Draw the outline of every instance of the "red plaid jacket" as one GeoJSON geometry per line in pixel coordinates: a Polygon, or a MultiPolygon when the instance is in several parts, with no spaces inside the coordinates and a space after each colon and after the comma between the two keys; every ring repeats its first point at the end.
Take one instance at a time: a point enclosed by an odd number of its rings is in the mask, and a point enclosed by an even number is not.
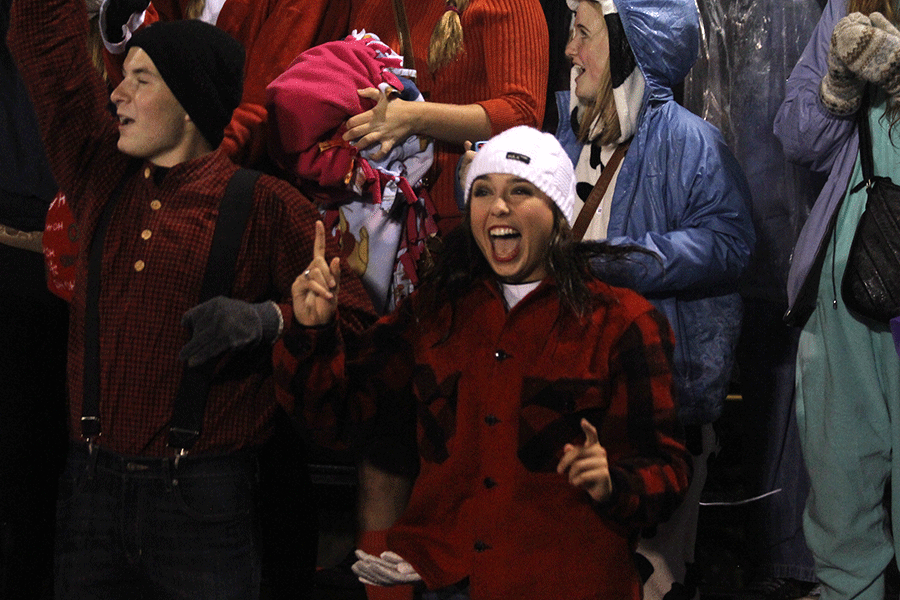
{"type": "Polygon", "coordinates": [[[459,301],[454,315],[448,305],[432,318],[417,324],[402,310],[381,320],[361,350],[345,350],[339,335],[327,331],[287,337],[276,362],[276,377],[285,377],[279,389],[285,394],[293,374],[293,393],[308,427],[320,442],[333,443],[338,436],[365,441],[362,449],[379,467],[398,468],[412,455],[418,474],[407,510],[387,534],[388,547],[409,561],[432,590],[469,578],[472,599],[639,598],[641,586],[632,557],[638,529],[664,521],[681,501],[690,480],[690,457],[683,444],[672,395],[671,357],[673,337],[665,318],[634,292],[593,282],[591,287],[602,299],[601,305],[583,320],[561,311],[555,283],[547,281],[508,312],[494,283],[479,285],[459,301]],[[600,505],[555,471],[566,443],[582,444],[581,417],[593,422],[608,456],[614,496],[600,505]],[[320,359],[297,372],[294,364],[312,354],[320,359]]]}

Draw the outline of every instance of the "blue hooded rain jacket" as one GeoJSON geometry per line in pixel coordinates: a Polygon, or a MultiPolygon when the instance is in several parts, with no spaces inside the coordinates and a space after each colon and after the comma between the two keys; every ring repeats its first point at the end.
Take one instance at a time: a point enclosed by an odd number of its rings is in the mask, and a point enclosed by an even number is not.
{"type": "MultiPolygon", "coordinates": [[[[652,255],[634,254],[632,260],[594,264],[595,269],[608,282],[633,289],[645,295],[669,319],[675,334],[675,382],[681,420],[687,425],[714,422],[721,413],[731,378],[734,353],[743,310],[736,283],[749,261],[756,240],[749,210],[750,192],[744,174],[716,128],[676,103],[671,88],[683,80],[698,56],[699,16],[694,0],[614,0],[626,36],[645,81],[643,101],[637,116],[636,131],[617,178],[608,224],[608,241],[617,244],[633,244],[651,251],[652,255]]],[[[561,117],[557,136],[575,163],[582,147],[569,121],[569,92],[556,93],[561,117]]]]}

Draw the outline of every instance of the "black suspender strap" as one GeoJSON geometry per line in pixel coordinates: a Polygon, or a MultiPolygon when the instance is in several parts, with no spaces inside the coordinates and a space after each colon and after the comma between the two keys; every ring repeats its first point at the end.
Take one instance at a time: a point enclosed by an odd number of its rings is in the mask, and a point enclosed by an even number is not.
{"type": "MultiPolygon", "coordinates": [[[[245,228],[253,203],[253,190],[261,172],[241,168],[233,176],[222,199],[202,284],[199,303],[220,295],[230,295],[234,281],[236,262],[245,228]]],[[[174,404],[172,420],[170,426],[168,444],[179,455],[184,455],[191,449],[199,438],[202,430],[202,423],[212,378],[215,360],[192,369],[186,366],[174,404]]]]}
{"type": "Polygon", "coordinates": [[[100,292],[100,278],[105,235],[109,225],[113,211],[121,196],[126,183],[139,169],[141,161],[133,159],[129,163],[123,176],[104,207],[89,246],[84,326],[83,389],[83,401],[81,422],[82,426],[82,437],[91,444],[101,433],[99,412],[100,384],[99,298],[100,292]]]}
{"type": "MultiPolygon", "coordinates": [[[[100,411],[100,336],[99,301],[101,285],[100,279],[104,241],[114,208],[121,196],[126,182],[139,168],[141,162],[135,159],[105,205],[89,248],[85,312],[82,435],[90,444],[101,434],[100,411]]],[[[246,225],[253,203],[253,191],[260,172],[240,168],[230,180],[221,202],[202,284],[200,303],[218,295],[228,295],[233,285],[237,257],[246,225]]],[[[175,402],[170,430],[169,445],[184,454],[193,447],[199,436],[212,374],[211,367],[185,370],[175,402]]]]}

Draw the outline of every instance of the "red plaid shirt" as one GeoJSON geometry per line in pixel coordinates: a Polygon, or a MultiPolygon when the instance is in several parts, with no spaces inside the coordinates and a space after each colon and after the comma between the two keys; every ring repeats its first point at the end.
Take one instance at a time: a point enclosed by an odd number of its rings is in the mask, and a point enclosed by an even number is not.
{"type": "Polygon", "coordinates": [[[417,323],[400,310],[379,322],[360,354],[329,335],[287,335],[276,359],[276,377],[295,375],[293,391],[309,428],[323,443],[343,431],[352,440],[365,439],[364,452],[376,465],[394,469],[410,454],[419,471],[406,511],[387,533],[387,547],[409,561],[432,590],[469,578],[472,599],[640,598],[641,586],[632,555],[640,527],[652,527],[670,516],[687,490],[691,469],[674,406],[671,368],[672,332],[664,317],[635,292],[594,282],[590,285],[603,303],[583,320],[561,312],[555,283],[546,281],[508,312],[494,282],[477,285],[460,300],[454,316],[447,305],[436,315],[417,323]],[[566,443],[584,444],[580,418],[591,421],[608,456],[614,496],[599,504],[555,471],[566,443]],[[311,352],[321,360],[304,363],[301,378],[293,363],[311,352]]]}
{"type": "MultiPolygon", "coordinates": [[[[107,231],[101,273],[100,326],[100,390],[101,446],[127,455],[165,456],[168,426],[183,367],[177,356],[189,333],[181,324],[182,315],[197,303],[220,201],[236,168],[220,150],[161,172],[147,162],[126,182],[107,231]]],[[[71,313],[68,373],[72,438],[79,439],[82,401],[86,264],[87,250],[103,207],[124,174],[128,158],[117,150],[117,122],[107,109],[108,93],[86,54],[84,2],[70,0],[15,1],[9,38],[34,102],[54,176],[72,207],[82,235],[71,313]]],[[[291,327],[290,285],[311,259],[317,210],[288,183],[263,175],[254,189],[254,203],[237,260],[233,297],[251,302],[278,301],[287,327],[291,327]]],[[[231,366],[215,380],[207,404],[202,434],[195,452],[226,452],[262,442],[268,434],[267,424],[275,408],[270,363],[265,357],[258,364],[231,366]]],[[[342,325],[357,331],[372,321],[373,309],[358,279],[349,275],[342,280],[340,315],[342,325]]]]}

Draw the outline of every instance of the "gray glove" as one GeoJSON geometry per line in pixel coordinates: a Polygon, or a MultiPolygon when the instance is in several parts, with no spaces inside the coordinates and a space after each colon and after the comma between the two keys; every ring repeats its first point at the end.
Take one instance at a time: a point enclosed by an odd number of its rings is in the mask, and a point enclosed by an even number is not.
{"type": "MultiPolygon", "coordinates": [[[[843,63],[845,67],[863,81],[874,83],[883,89],[893,101],[900,95],[900,34],[881,14],[876,12],[867,17],[859,13],[853,13],[840,20],[835,27],[832,37],[832,54],[843,63]]],[[[824,77],[822,89],[827,86],[824,77]]],[[[828,106],[823,93],[823,102],[828,106]]],[[[836,89],[841,90],[839,81],[836,89]]]]}
{"type": "Polygon", "coordinates": [[[183,317],[181,323],[192,332],[191,338],[180,351],[179,358],[193,368],[198,366],[228,351],[251,347],[263,343],[274,343],[282,328],[281,312],[275,303],[271,301],[253,304],[244,301],[218,296],[191,308],[183,317]]]}
{"type": "Polygon", "coordinates": [[[421,577],[417,574],[411,564],[407,562],[398,555],[389,551],[383,552],[379,558],[357,549],[355,553],[358,559],[352,566],[352,570],[358,577],[361,582],[368,585],[386,586],[410,584],[422,581],[421,577]]]}
{"type": "Polygon", "coordinates": [[[859,108],[866,82],[850,69],[842,57],[845,53],[842,48],[849,39],[848,31],[864,27],[871,29],[871,23],[869,19],[860,13],[852,13],[843,18],[836,24],[832,34],[831,43],[828,59],[828,73],[824,76],[820,85],[820,98],[825,108],[833,114],[840,116],[852,114],[859,108]]]}

